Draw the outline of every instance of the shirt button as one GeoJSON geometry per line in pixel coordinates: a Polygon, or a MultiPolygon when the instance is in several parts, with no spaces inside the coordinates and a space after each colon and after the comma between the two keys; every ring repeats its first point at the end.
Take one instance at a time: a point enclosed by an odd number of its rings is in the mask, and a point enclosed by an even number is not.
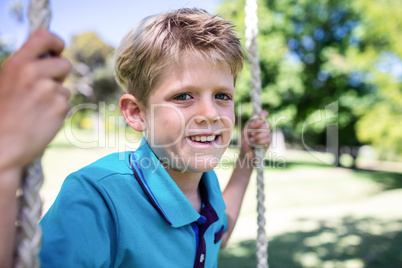
{"type": "Polygon", "coordinates": [[[205,255],[203,254],[201,254],[200,259],[200,263],[202,263],[204,261],[205,257],[205,255]]]}

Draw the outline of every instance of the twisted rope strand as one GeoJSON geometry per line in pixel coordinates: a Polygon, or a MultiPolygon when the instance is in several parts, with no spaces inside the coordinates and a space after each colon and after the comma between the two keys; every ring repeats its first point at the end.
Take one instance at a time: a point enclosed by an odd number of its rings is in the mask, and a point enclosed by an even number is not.
{"type": "Polygon", "coordinates": [[[42,28],[48,29],[51,17],[51,12],[49,4],[49,0],[31,0],[30,5],[28,11],[28,15],[30,23],[29,35],[30,34],[31,34],[37,30],[37,29],[42,28]]]}
{"type": "MultiPolygon", "coordinates": [[[[26,168],[25,174],[22,180],[22,186],[21,207],[19,215],[19,226],[18,226],[16,242],[17,242],[15,267],[20,268],[36,268],[40,267],[40,261],[38,256],[41,246],[42,231],[38,223],[41,216],[42,208],[42,203],[39,192],[44,180],[41,163],[41,157],[37,157],[30,166],[26,168]]],[[[30,22],[30,34],[31,34],[40,28],[48,28],[51,14],[48,0],[31,0],[28,11],[28,15],[30,22]]]]}
{"type": "Polygon", "coordinates": [[[30,167],[27,168],[24,180],[22,186],[21,208],[19,218],[20,224],[18,232],[18,237],[17,260],[15,264],[16,268],[40,267],[38,255],[40,250],[42,232],[38,222],[41,215],[42,203],[39,195],[39,191],[43,182],[43,177],[40,158],[37,158],[30,167]]]}
{"type": "MultiPolygon", "coordinates": [[[[250,65],[251,79],[251,101],[253,112],[253,117],[259,116],[261,109],[261,87],[260,70],[258,50],[257,39],[258,31],[257,0],[247,0],[245,8],[246,18],[245,16],[246,32],[246,47],[248,51],[248,60],[250,65]]],[[[257,268],[268,268],[268,244],[265,231],[265,207],[264,202],[265,198],[264,189],[264,176],[263,178],[264,169],[263,164],[264,152],[264,148],[255,148],[254,153],[258,163],[257,170],[257,208],[258,216],[257,220],[258,224],[257,241],[256,240],[257,251],[256,255],[257,259],[257,268]]]]}

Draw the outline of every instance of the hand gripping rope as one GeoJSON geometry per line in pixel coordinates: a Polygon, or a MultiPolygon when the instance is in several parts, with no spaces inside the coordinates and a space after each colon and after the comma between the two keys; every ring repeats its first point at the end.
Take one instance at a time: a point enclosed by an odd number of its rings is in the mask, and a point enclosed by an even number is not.
{"type": "MultiPolygon", "coordinates": [[[[14,266],[18,268],[35,268],[40,267],[40,262],[38,256],[41,246],[42,231],[38,223],[41,215],[42,207],[42,202],[39,195],[39,191],[43,183],[43,174],[41,164],[41,157],[37,157],[30,166],[26,168],[21,187],[22,191],[22,195],[20,198],[21,206],[19,214],[19,218],[16,224],[18,227],[16,241],[16,257],[14,266]]],[[[28,11],[28,15],[30,23],[30,34],[31,34],[40,28],[48,28],[51,14],[48,0],[31,0],[28,11]]]]}
{"type": "MultiPolygon", "coordinates": [[[[246,0],[245,12],[246,14],[245,20],[246,28],[246,47],[248,51],[248,60],[250,65],[251,79],[251,101],[253,112],[253,117],[258,117],[261,111],[261,89],[260,70],[257,41],[258,29],[257,4],[257,0],[246,0]]],[[[268,244],[265,231],[265,207],[264,202],[265,198],[264,191],[264,179],[263,175],[264,171],[263,161],[264,155],[264,148],[255,148],[254,152],[255,156],[259,161],[255,161],[260,164],[257,167],[257,208],[258,216],[257,220],[258,224],[258,229],[256,245],[257,249],[257,268],[268,268],[268,244]]]]}

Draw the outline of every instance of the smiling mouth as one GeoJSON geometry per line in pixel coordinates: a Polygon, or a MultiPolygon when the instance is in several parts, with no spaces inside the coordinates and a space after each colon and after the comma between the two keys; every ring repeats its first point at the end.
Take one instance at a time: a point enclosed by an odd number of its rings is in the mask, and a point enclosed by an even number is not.
{"type": "Polygon", "coordinates": [[[193,141],[195,142],[202,143],[209,143],[215,141],[221,135],[210,135],[206,136],[204,135],[201,135],[197,136],[189,136],[188,138],[193,141]]]}

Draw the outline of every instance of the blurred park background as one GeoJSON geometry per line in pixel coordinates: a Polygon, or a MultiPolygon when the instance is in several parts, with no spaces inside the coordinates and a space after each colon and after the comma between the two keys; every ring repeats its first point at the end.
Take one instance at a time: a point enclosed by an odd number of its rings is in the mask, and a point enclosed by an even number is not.
{"type": "MultiPolygon", "coordinates": [[[[267,229],[269,240],[269,262],[271,267],[402,267],[402,208],[402,15],[402,0],[260,0],[259,5],[259,53],[261,62],[262,94],[263,107],[269,111],[274,140],[265,160],[267,221],[267,229]]],[[[113,52],[124,34],[143,17],[178,7],[200,7],[234,21],[239,35],[244,39],[244,0],[218,1],[127,1],[54,1],[52,29],[66,39],[67,47],[65,54],[75,65],[66,83],[72,92],[71,111],[64,127],[44,155],[43,163],[46,179],[42,192],[46,209],[51,205],[65,177],[70,173],[111,152],[135,149],[142,135],[128,129],[118,109],[118,100],[122,92],[115,83],[113,73],[113,52]]],[[[256,267],[255,255],[256,217],[255,178],[247,191],[239,222],[228,248],[220,253],[220,267],[256,267]]],[[[27,1],[2,0],[0,4],[0,64],[20,45],[26,35],[26,14],[27,1]]],[[[251,115],[249,81],[250,75],[247,63],[237,82],[236,99],[237,129],[241,129],[251,115]]],[[[236,153],[237,130],[233,138],[233,143],[224,156],[232,160],[216,169],[223,188],[231,172],[231,163],[236,153]]]]}

